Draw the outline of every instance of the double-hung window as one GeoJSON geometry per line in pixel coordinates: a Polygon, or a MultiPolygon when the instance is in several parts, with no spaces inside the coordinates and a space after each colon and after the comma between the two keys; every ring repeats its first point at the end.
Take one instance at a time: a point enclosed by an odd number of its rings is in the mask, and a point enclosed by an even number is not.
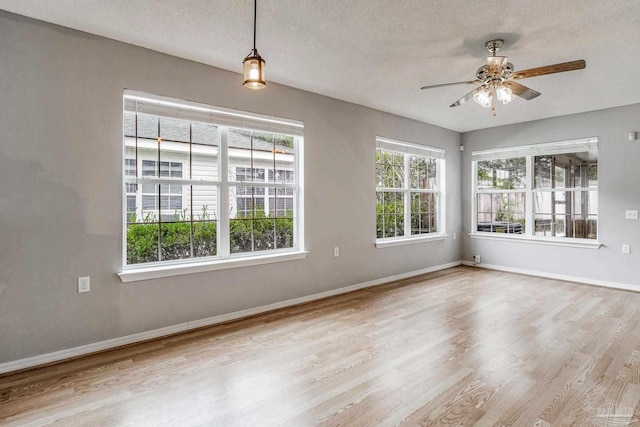
{"type": "Polygon", "coordinates": [[[383,245],[387,242],[410,240],[432,236],[444,235],[444,197],[443,193],[444,167],[444,150],[388,139],[376,138],[376,245],[383,245]]]}
{"type": "Polygon", "coordinates": [[[300,209],[301,186],[300,167],[303,124],[298,122],[175,100],[126,90],[124,97],[124,162],[123,166],[124,266],[133,268],[183,264],[195,261],[224,261],[233,258],[247,258],[274,253],[298,251],[302,245],[300,209]]]}
{"type": "Polygon", "coordinates": [[[598,161],[597,138],[584,139],[472,152],[474,198],[473,203],[473,233],[494,233],[517,234],[544,239],[563,238],[559,240],[576,239],[597,240],[598,192],[598,161]]]}

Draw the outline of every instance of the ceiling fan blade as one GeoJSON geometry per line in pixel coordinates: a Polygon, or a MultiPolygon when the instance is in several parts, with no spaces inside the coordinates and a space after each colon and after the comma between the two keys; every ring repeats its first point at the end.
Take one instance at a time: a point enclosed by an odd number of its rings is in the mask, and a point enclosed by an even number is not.
{"type": "Polygon", "coordinates": [[[586,62],[583,60],[577,60],[575,61],[567,62],[520,71],[514,72],[511,77],[513,79],[519,79],[533,77],[550,74],[568,71],[583,69],[586,67],[586,62]]]}
{"type": "Polygon", "coordinates": [[[541,95],[541,93],[527,87],[518,83],[511,81],[504,81],[503,85],[511,89],[514,94],[526,100],[530,100],[535,98],[541,95]]]}
{"type": "Polygon", "coordinates": [[[479,80],[476,80],[472,81],[467,81],[450,83],[424,86],[420,88],[421,90],[447,86],[463,84],[479,84],[483,83],[483,82],[479,80]]]}
{"type": "Polygon", "coordinates": [[[449,106],[452,107],[456,107],[461,105],[465,103],[472,98],[475,93],[481,88],[479,87],[473,90],[449,106]]]}

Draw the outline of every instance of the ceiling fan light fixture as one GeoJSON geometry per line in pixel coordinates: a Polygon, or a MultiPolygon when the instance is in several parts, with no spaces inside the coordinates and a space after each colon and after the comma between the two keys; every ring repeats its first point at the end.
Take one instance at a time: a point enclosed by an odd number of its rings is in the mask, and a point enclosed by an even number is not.
{"type": "Polygon", "coordinates": [[[496,91],[495,89],[497,99],[502,102],[503,105],[505,105],[512,101],[515,97],[511,89],[501,84],[497,86],[496,91]]]}
{"type": "Polygon", "coordinates": [[[253,48],[247,57],[244,58],[243,63],[244,87],[254,90],[262,89],[266,87],[265,72],[265,61],[259,54],[256,48],[256,33],[257,11],[257,0],[254,0],[253,48]]]}
{"type": "Polygon", "coordinates": [[[492,104],[493,95],[491,91],[486,88],[481,88],[472,96],[475,102],[482,107],[486,108],[490,108],[492,104]]]}

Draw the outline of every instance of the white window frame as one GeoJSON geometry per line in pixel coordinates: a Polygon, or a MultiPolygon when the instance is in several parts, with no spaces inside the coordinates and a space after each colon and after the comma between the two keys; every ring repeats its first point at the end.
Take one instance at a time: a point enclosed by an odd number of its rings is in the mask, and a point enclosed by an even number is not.
{"type": "MultiPolygon", "coordinates": [[[[123,282],[128,282],[174,276],[178,275],[301,259],[306,257],[304,234],[303,126],[302,122],[278,118],[153,95],[136,91],[124,90],[124,103],[135,102],[137,111],[146,114],[162,116],[190,121],[196,121],[214,124],[218,126],[220,138],[218,150],[218,179],[214,181],[170,180],[177,183],[217,186],[217,213],[217,255],[212,257],[152,262],[142,264],[126,265],[127,252],[126,184],[128,178],[123,170],[123,219],[122,270],[118,275],[123,282]],[[280,187],[294,188],[294,243],[292,248],[230,254],[229,233],[230,215],[229,202],[230,188],[239,185],[245,186],[280,187]],[[228,129],[243,129],[291,135],[295,138],[294,157],[295,183],[237,182],[229,178],[228,129]]],[[[163,181],[160,179],[142,179],[138,181],[163,181]]],[[[125,144],[123,144],[123,159],[125,156],[125,144]]]]}
{"type": "MultiPolygon", "coordinates": [[[[598,217],[597,239],[539,236],[535,235],[534,224],[534,206],[533,199],[535,193],[553,191],[549,189],[534,189],[534,157],[538,156],[581,152],[598,150],[598,137],[590,137],[570,140],[519,146],[488,150],[473,151],[471,155],[472,160],[471,165],[471,230],[469,237],[479,239],[518,241],[516,242],[597,249],[601,247],[600,238],[600,221],[598,217]],[[519,235],[515,234],[478,231],[477,215],[478,173],[477,165],[479,161],[504,159],[524,157],[526,161],[526,184],[525,189],[507,190],[499,190],[495,192],[506,193],[512,192],[525,193],[525,226],[523,234],[519,235]]],[[[598,187],[588,187],[589,191],[598,191],[598,187]]]]}
{"type": "MultiPolygon", "coordinates": [[[[384,238],[375,237],[375,248],[384,248],[446,239],[446,224],[445,175],[445,150],[438,148],[397,140],[381,137],[376,137],[376,150],[381,149],[402,154],[404,158],[404,182],[402,188],[388,188],[375,186],[376,202],[378,192],[395,192],[403,194],[404,210],[404,235],[384,238]],[[437,194],[437,206],[436,219],[438,226],[438,232],[411,235],[411,193],[418,193],[437,194]],[[436,163],[436,189],[417,189],[410,186],[410,155],[418,155],[433,159],[436,163]]],[[[374,213],[376,209],[374,204],[374,213]]]]}

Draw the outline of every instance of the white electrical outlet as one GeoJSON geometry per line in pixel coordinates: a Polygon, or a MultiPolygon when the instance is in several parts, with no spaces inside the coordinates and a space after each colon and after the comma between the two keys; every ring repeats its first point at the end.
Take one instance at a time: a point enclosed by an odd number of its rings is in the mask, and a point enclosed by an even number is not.
{"type": "Polygon", "coordinates": [[[622,253],[625,254],[630,254],[630,245],[626,244],[623,244],[622,247],[622,253]]]}
{"type": "Polygon", "coordinates": [[[453,233],[453,240],[456,240],[457,236],[457,234],[455,233],[453,233]]]}
{"type": "Polygon", "coordinates": [[[78,277],[78,293],[90,292],[90,279],[89,275],[84,277],[78,277]]]}
{"type": "Polygon", "coordinates": [[[480,264],[481,262],[481,256],[478,254],[474,255],[473,254],[473,259],[475,264],[480,264]]]}
{"type": "Polygon", "coordinates": [[[637,210],[626,210],[625,215],[625,219],[630,220],[638,220],[639,218],[639,211],[637,210]]]}
{"type": "Polygon", "coordinates": [[[334,247],[333,251],[334,257],[339,257],[339,247],[334,247]]]}

